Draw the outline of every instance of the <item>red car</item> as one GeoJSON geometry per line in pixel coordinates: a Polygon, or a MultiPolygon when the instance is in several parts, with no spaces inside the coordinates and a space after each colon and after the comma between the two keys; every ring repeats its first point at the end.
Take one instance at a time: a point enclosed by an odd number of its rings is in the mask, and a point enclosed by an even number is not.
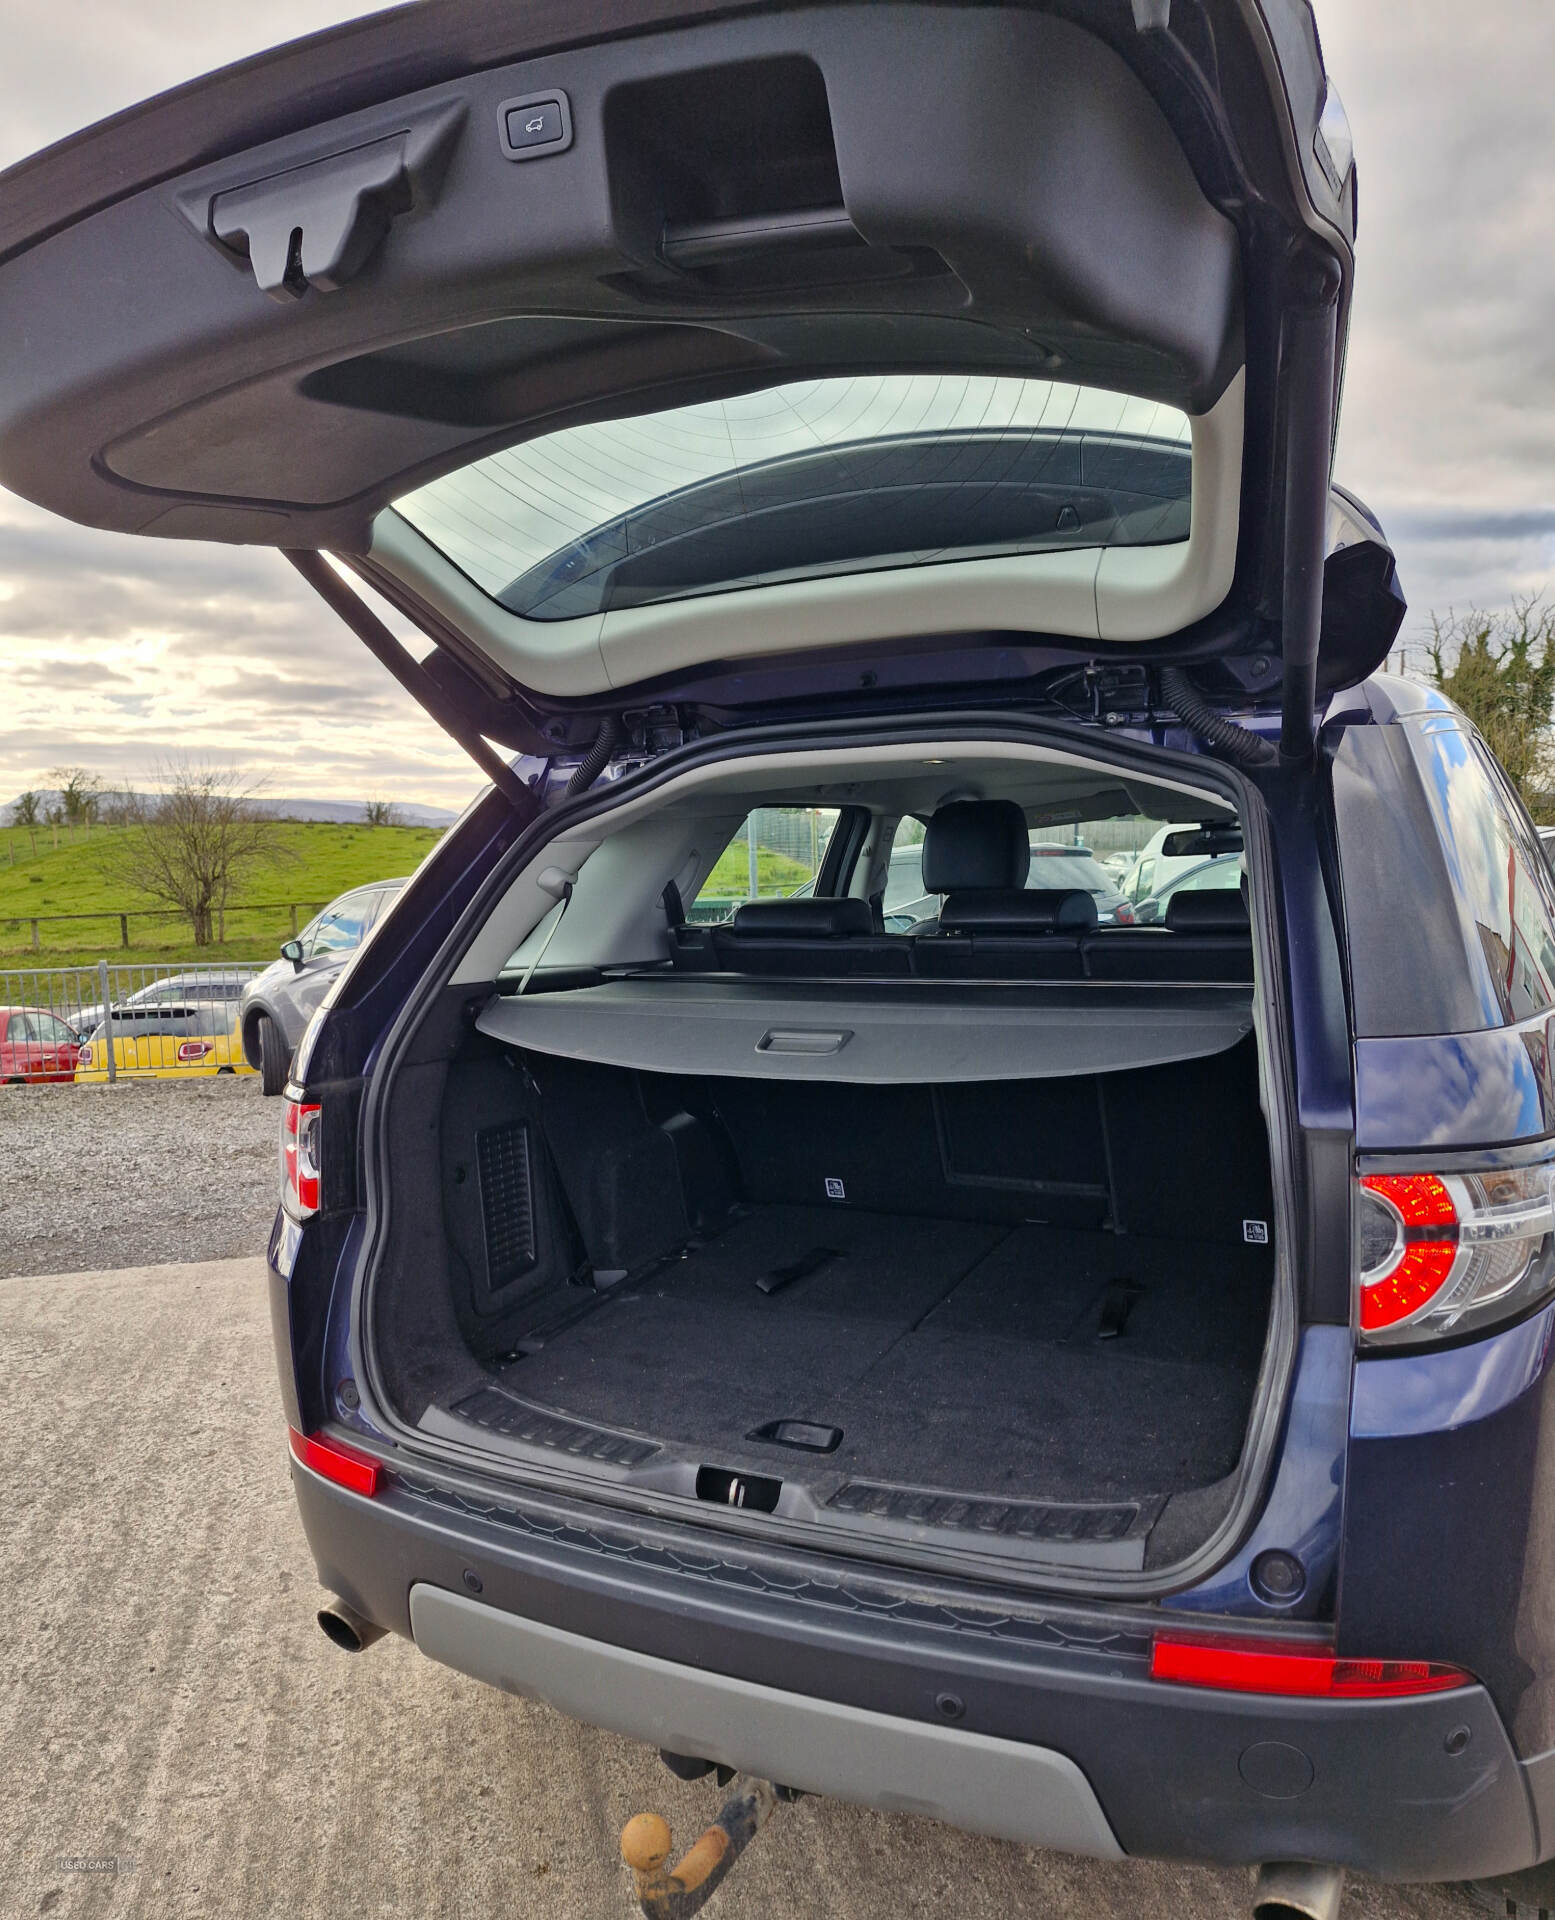
{"type": "Polygon", "coordinates": [[[24,1007],[0,1007],[0,1083],[73,1081],[81,1049],[79,1037],[68,1025],[46,1010],[24,1007]]]}

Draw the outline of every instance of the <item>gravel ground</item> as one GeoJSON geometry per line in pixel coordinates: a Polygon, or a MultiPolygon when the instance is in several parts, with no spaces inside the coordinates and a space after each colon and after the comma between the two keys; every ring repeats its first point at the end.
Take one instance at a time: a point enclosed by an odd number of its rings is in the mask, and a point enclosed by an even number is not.
{"type": "MultiPolygon", "coordinates": [[[[442,1920],[624,1920],[636,1913],[616,1848],[621,1824],[646,1807],[664,1812],[684,1846],[715,1814],[716,1785],[673,1781],[649,1750],[442,1669],[396,1638],[355,1659],[331,1648],[313,1621],[319,1593],[289,1485],[261,1260],[0,1282],[0,1593],[0,1913],[83,1920],[233,1915],[242,1920],[442,1920]]],[[[930,1823],[812,1798],[781,1810],[706,1913],[726,1920],[1247,1920],[1251,1875],[1161,1862],[1098,1863],[976,1838],[930,1823]]],[[[1475,1920],[1464,1892],[1351,1880],[1344,1920],[1475,1920]]]]}
{"type": "Polygon", "coordinates": [[[279,1101],[263,1099],[256,1076],[217,1076],[181,1082],[156,1080],[0,1088],[0,1276],[35,1275],[262,1254],[275,1210],[279,1101]]]}

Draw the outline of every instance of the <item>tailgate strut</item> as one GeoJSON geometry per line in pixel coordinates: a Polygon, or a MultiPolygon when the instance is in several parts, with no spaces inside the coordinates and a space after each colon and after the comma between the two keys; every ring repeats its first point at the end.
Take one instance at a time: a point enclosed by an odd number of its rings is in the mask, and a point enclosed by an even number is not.
{"type": "Polygon", "coordinates": [[[1315,254],[1292,266],[1292,283],[1283,319],[1282,357],[1288,370],[1285,439],[1285,510],[1282,625],[1284,658],[1280,758],[1287,765],[1309,764],[1314,751],[1316,687],[1323,598],[1327,508],[1334,433],[1337,325],[1341,275],[1338,263],[1330,254],[1315,254]]]}
{"type": "Polygon", "coordinates": [[[526,822],[541,810],[538,796],[465,720],[440,687],[351,586],[318,551],[283,548],[284,556],[422,708],[467,754],[526,822]]]}

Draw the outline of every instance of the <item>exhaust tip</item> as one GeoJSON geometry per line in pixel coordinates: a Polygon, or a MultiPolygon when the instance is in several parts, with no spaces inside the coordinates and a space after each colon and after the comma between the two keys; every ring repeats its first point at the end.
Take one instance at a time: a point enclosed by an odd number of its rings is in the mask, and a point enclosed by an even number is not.
{"type": "Polygon", "coordinates": [[[345,1602],[338,1599],[319,1609],[317,1616],[318,1624],[332,1644],[348,1653],[359,1653],[384,1636],[385,1629],[368,1620],[345,1602]]]}
{"type": "Polygon", "coordinates": [[[1259,1867],[1252,1904],[1253,1920],[1339,1920],[1343,1880],[1342,1869],[1329,1865],[1295,1862],[1271,1862],[1259,1867]]]}

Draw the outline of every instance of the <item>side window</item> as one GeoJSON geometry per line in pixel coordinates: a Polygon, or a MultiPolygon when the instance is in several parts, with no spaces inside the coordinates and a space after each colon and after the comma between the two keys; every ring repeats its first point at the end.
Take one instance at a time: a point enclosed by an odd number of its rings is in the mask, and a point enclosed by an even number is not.
{"type": "Polygon", "coordinates": [[[19,1045],[35,1043],[38,1037],[34,1016],[24,1013],[11,1015],[7,1031],[7,1039],[13,1045],[19,1045]]]}
{"type": "Polygon", "coordinates": [[[839,814],[836,808],[772,807],[751,812],[710,870],[686,916],[694,924],[725,921],[746,901],[808,896],[812,890],[839,814]]]}
{"type": "Polygon", "coordinates": [[[1238,856],[1214,862],[1185,877],[1172,891],[1179,892],[1237,889],[1241,882],[1241,865],[1238,856]]]}
{"type": "Polygon", "coordinates": [[[47,1045],[63,1045],[71,1042],[75,1037],[67,1026],[52,1015],[39,1013],[32,1016],[40,1040],[47,1045]]]}
{"type": "Polygon", "coordinates": [[[1483,969],[1482,979],[1505,1024],[1523,1021],[1555,1004],[1555,893],[1548,868],[1503,775],[1479,739],[1466,728],[1437,722],[1416,735],[1416,747],[1469,951],[1483,969]]]}
{"type": "Polygon", "coordinates": [[[922,875],[923,846],[926,828],[924,821],[908,814],[899,821],[891,845],[883,902],[886,930],[890,932],[907,932],[920,921],[934,917],[939,907],[938,897],[925,893],[922,875]]]}
{"type": "Polygon", "coordinates": [[[364,936],[368,920],[367,910],[371,895],[352,895],[326,911],[317,921],[312,944],[307,950],[311,956],[337,952],[348,952],[358,946],[364,936]]]}
{"type": "Polygon", "coordinates": [[[1509,881],[1508,892],[1517,974],[1532,1002],[1529,1012],[1538,1012],[1555,1002],[1555,882],[1535,830],[1512,783],[1479,735],[1472,735],[1474,750],[1499,802],[1498,812],[1509,842],[1509,869],[1515,863],[1515,877],[1509,881]]]}

